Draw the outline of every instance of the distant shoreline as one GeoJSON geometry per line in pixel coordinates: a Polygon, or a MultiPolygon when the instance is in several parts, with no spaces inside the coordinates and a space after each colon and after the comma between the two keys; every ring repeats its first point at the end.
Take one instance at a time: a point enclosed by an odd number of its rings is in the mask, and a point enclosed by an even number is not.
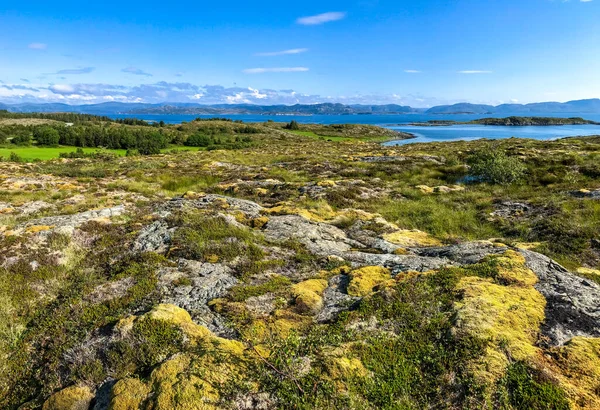
{"type": "Polygon", "coordinates": [[[424,122],[419,122],[402,125],[426,127],[436,127],[462,125],[506,126],[510,127],[523,126],[554,126],[577,125],[600,125],[600,122],[593,121],[584,119],[580,117],[563,118],[557,117],[519,117],[514,116],[502,118],[486,118],[463,122],[450,120],[432,120],[424,122]]]}

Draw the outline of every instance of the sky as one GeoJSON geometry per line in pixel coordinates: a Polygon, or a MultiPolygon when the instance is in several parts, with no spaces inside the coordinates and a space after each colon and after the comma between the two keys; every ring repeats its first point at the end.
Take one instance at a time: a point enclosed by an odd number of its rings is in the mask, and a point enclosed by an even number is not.
{"type": "Polygon", "coordinates": [[[600,0],[304,0],[300,2],[265,0],[180,1],[170,2],[105,0],[100,2],[30,0],[26,2],[11,2],[0,7],[0,103],[57,102],[72,104],[111,102],[160,102],[283,104],[331,102],[375,104],[397,104],[423,107],[460,102],[495,104],[570,100],[600,97],[600,0]]]}

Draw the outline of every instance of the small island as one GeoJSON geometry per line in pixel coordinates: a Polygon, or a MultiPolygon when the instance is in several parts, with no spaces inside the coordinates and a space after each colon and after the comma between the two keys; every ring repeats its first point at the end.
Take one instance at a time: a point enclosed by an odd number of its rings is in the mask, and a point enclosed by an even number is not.
{"type": "Polygon", "coordinates": [[[463,125],[480,125],[503,126],[551,126],[574,125],[600,125],[600,123],[593,121],[584,119],[580,117],[563,118],[549,117],[532,117],[510,116],[511,117],[499,118],[486,118],[463,122],[448,120],[433,120],[425,122],[413,123],[409,125],[418,126],[440,126],[463,125]]]}

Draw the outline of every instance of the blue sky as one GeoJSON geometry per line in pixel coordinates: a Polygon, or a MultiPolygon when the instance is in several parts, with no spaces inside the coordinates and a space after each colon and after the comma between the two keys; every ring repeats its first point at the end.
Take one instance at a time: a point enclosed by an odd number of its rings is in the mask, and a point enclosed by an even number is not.
{"type": "Polygon", "coordinates": [[[422,107],[462,101],[497,104],[507,102],[561,101],[600,97],[600,1],[569,0],[376,0],[287,2],[279,0],[189,2],[115,1],[33,1],[12,3],[0,7],[0,102],[57,101],[75,104],[114,101],[287,104],[332,101],[347,103],[396,103],[422,107]]]}

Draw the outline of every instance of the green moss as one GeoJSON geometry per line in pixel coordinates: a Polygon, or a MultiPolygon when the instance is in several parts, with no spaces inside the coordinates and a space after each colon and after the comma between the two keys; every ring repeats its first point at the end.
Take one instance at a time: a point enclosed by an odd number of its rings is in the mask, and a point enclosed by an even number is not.
{"type": "Polygon", "coordinates": [[[519,361],[512,364],[507,368],[505,376],[499,381],[499,401],[508,408],[515,409],[548,410],[569,410],[571,407],[563,390],[554,383],[543,379],[543,376],[525,363],[519,361]]]}
{"type": "Polygon", "coordinates": [[[262,259],[264,252],[252,240],[258,240],[251,231],[231,225],[221,218],[193,212],[181,216],[175,223],[183,226],[176,231],[173,240],[173,248],[176,254],[187,258],[215,262],[222,260],[229,261],[241,255],[245,255],[247,259],[254,261],[262,259]]]}
{"type": "Polygon", "coordinates": [[[230,289],[229,294],[229,298],[234,301],[239,302],[247,300],[250,297],[260,296],[267,293],[274,292],[279,292],[287,287],[291,283],[290,279],[284,276],[277,275],[270,278],[267,282],[256,285],[237,285],[230,289]]]}

